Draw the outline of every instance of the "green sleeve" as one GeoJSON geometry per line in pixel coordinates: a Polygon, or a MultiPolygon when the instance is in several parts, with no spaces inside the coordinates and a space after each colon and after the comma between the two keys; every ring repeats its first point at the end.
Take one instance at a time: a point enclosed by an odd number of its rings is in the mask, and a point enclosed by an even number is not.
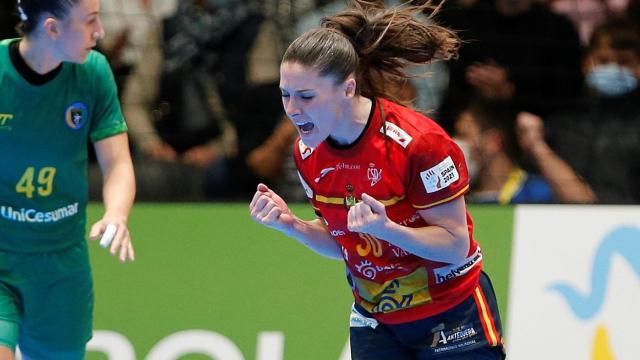
{"type": "Polygon", "coordinates": [[[89,136],[92,142],[96,142],[105,138],[127,131],[127,127],[124,118],[118,97],[117,90],[113,74],[107,61],[103,55],[96,52],[92,52],[90,58],[86,61],[90,61],[93,69],[93,76],[95,76],[94,87],[95,100],[89,136]]]}

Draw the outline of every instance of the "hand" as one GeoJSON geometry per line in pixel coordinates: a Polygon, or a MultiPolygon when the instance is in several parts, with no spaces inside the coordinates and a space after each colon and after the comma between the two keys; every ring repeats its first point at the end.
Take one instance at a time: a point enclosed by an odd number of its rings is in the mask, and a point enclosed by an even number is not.
{"type": "Polygon", "coordinates": [[[182,156],[182,160],[187,164],[197,167],[204,168],[208,166],[220,157],[220,154],[215,147],[208,145],[201,145],[192,148],[186,151],[182,156]]]}
{"type": "Polygon", "coordinates": [[[91,227],[89,239],[95,241],[101,238],[109,224],[113,224],[116,226],[117,230],[113,240],[110,246],[110,253],[115,256],[119,253],[119,260],[124,263],[128,258],[131,262],[135,260],[135,255],[129,232],[125,220],[114,218],[108,218],[105,216],[91,227]]]}
{"type": "Polygon", "coordinates": [[[350,231],[355,232],[371,234],[371,235],[382,238],[381,234],[383,234],[388,219],[385,206],[374,198],[363,192],[362,196],[362,200],[349,209],[347,226],[350,231]]]}
{"type": "Polygon", "coordinates": [[[293,224],[294,218],[286,203],[283,199],[264,184],[260,183],[257,187],[257,190],[249,206],[251,218],[257,222],[275,230],[284,231],[293,224]]]}
{"type": "Polygon", "coordinates": [[[154,143],[146,147],[143,151],[152,158],[158,160],[167,161],[171,162],[176,160],[177,154],[175,150],[168,144],[164,142],[157,142],[159,143],[154,143]]]}
{"type": "Polygon", "coordinates": [[[493,61],[489,63],[480,63],[469,66],[466,72],[466,77],[468,82],[485,97],[492,99],[498,99],[507,100],[512,98],[515,90],[514,84],[508,79],[508,75],[506,69],[498,65],[493,61]]]}
{"type": "Polygon", "coordinates": [[[542,148],[546,148],[546,142],[544,136],[544,124],[542,118],[531,113],[525,112],[519,112],[516,118],[516,132],[519,145],[525,153],[532,153],[537,150],[542,148]]]}

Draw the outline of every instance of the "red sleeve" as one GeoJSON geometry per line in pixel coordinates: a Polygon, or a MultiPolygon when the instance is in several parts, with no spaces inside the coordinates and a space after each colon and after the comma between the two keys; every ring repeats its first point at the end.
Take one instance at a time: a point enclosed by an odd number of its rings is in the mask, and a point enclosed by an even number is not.
{"type": "Polygon", "coordinates": [[[409,157],[409,185],[407,189],[407,198],[414,207],[423,209],[447,202],[465,194],[469,188],[468,172],[462,151],[448,135],[438,132],[428,132],[419,137],[411,147],[409,157]]]}

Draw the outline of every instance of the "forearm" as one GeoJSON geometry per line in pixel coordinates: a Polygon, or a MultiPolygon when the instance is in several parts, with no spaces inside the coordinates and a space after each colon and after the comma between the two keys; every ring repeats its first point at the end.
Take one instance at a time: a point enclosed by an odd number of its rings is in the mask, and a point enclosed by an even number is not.
{"type": "Polygon", "coordinates": [[[463,261],[467,256],[470,244],[468,233],[466,226],[447,227],[434,225],[424,227],[414,228],[403,226],[389,220],[385,225],[383,232],[379,234],[380,238],[394,245],[422,258],[435,261],[453,264],[457,264],[463,261]]]}
{"type": "Polygon", "coordinates": [[[542,175],[549,183],[557,199],[563,203],[593,203],[597,201],[595,194],[589,184],[579,177],[577,173],[562,159],[545,143],[535,145],[531,152],[536,163],[542,175]]]}
{"type": "Polygon", "coordinates": [[[104,170],[103,177],[103,198],[105,206],[105,217],[121,218],[126,222],[133,204],[135,195],[136,187],[133,167],[130,158],[119,160],[108,169],[104,170]]]}
{"type": "Polygon", "coordinates": [[[315,252],[326,257],[336,259],[342,259],[342,253],[338,244],[325,227],[322,220],[318,219],[307,221],[294,217],[292,224],[282,231],[284,234],[298,241],[315,252]]]}

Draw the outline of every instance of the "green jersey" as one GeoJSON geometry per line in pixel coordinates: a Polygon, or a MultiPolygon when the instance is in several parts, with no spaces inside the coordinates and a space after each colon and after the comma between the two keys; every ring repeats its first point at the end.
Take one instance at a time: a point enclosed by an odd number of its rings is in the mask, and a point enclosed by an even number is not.
{"type": "Polygon", "coordinates": [[[119,103],[112,73],[104,56],[92,50],[84,64],[63,63],[61,70],[54,79],[43,85],[38,86],[32,85],[23,78],[12,64],[9,53],[10,43],[17,40],[5,40],[0,43],[0,250],[27,253],[42,252],[65,248],[85,240],[86,218],[86,207],[88,196],[87,171],[89,139],[94,142],[127,130],[119,103]]]}

